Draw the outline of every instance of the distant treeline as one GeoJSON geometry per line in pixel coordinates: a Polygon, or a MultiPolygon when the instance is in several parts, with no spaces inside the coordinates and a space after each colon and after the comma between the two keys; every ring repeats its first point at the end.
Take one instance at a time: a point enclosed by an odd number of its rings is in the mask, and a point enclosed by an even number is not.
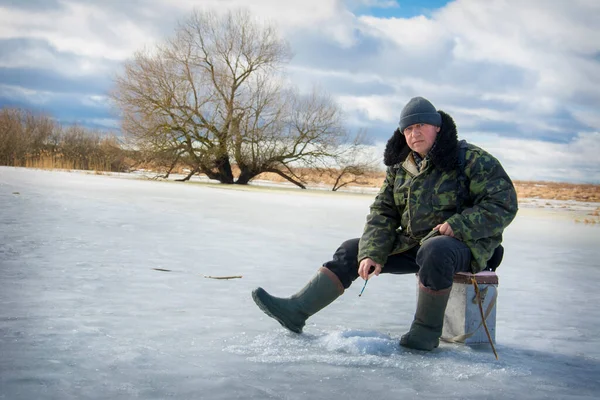
{"type": "MultiPolygon", "coordinates": [[[[62,125],[49,115],[34,112],[30,110],[18,108],[0,108],[0,165],[9,166],[54,169],[69,169],[120,172],[129,172],[139,169],[156,172],[156,178],[168,178],[171,173],[185,174],[187,177],[177,180],[187,180],[194,174],[203,174],[197,169],[192,170],[186,158],[180,154],[152,149],[140,149],[129,140],[107,133],[77,125],[62,125]]],[[[349,185],[377,185],[382,180],[381,173],[370,166],[371,161],[357,163],[353,157],[359,147],[349,147],[347,152],[352,162],[331,167],[315,168],[287,168],[301,183],[316,183],[330,185],[334,191],[349,185]]],[[[257,175],[264,179],[279,181],[286,181],[280,175],[273,172],[266,172],[257,175]]],[[[241,173],[239,166],[234,163],[231,167],[232,174],[238,178],[241,173]]]]}
{"type": "Polygon", "coordinates": [[[127,171],[132,163],[131,155],[116,136],[107,134],[77,125],[63,126],[49,116],[18,108],[1,108],[0,113],[0,165],[11,166],[43,168],[57,168],[108,171],[127,171]]]}

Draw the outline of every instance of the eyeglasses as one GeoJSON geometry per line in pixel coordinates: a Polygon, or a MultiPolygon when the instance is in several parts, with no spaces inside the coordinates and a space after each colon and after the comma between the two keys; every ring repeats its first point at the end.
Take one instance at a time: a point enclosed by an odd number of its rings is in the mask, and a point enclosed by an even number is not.
{"type": "Polygon", "coordinates": [[[413,134],[414,134],[417,129],[419,130],[426,124],[422,123],[418,123],[409,126],[404,129],[403,134],[406,136],[413,134]]]}

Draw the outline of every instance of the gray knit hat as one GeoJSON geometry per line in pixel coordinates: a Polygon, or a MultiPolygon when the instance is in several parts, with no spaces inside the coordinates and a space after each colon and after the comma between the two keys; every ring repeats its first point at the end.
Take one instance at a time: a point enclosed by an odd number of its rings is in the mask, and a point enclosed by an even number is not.
{"type": "Polygon", "coordinates": [[[419,123],[424,123],[436,126],[441,126],[441,115],[436,110],[432,103],[422,97],[414,97],[406,104],[401,113],[399,125],[400,131],[403,132],[405,128],[411,125],[419,123]]]}

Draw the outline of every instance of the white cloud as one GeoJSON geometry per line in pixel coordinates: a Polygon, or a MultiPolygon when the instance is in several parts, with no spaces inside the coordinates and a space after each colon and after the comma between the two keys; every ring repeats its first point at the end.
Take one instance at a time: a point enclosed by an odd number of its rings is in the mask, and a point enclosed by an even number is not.
{"type": "Polygon", "coordinates": [[[52,93],[44,91],[28,89],[17,86],[12,85],[0,84],[0,93],[7,98],[19,102],[29,102],[34,105],[42,106],[46,104],[51,101],[54,97],[52,93]]]}
{"type": "Polygon", "coordinates": [[[146,26],[139,25],[131,19],[110,12],[101,6],[88,3],[84,4],[64,1],[64,9],[34,11],[0,7],[0,38],[4,39],[17,38],[28,38],[45,40],[58,50],[90,57],[102,57],[115,60],[122,60],[131,56],[132,52],[153,40],[152,33],[146,26]]]}
{"type": "Polygon", "coordinates": [[[575,110],[574,113],[575,117],[579,120],[590,126],[593,126],[600,127],[600,112],[598,112],[598,110],[589,111],[585,111],[575,110]]]}
{"type": "Polygon", "coordinates": [[[324,40],[332,40],[343,46],[350,46],[355,42],[353,30],[354,26],[354,19],[353,15],[340,0],[314,0],[292,1],[270,0],[254,0],[250,2],[243,0],[163,0],[164,4],[175,5],[183,12],[188,12],[193,9],[211,9],[219,11],[225,11],[235,8],[246,8],[258,17],[277,23],[284,34],[295,34],[304,29],[314,32],[320,32],[324,40]]]}
{"type": "Polygon", "coordinates": [[[397,55],[402,57],[404,62],[409,63],[412,61],[410,56],[428,55],[434,55],[441,50],[447,40],[448,34],[445,28],[438,23],[424,16],[419,16],[407,19],[399,18],[386,19],[369,16],[362,16],[357,19],[361,23],[361,27],[368,34],[388,40],[394,43],[402,53],[397,55]]]}
{"type": "Polygon", "coordinates": [[[110,105],[110,101],[108,97],[109,96],[90,95],[88,96],[83,96],[81,100],[82,104],[86,106],[93,107],[104,108],[110,105]]]}
{"type": "Polygon", "coordinates": [[[600,9],[597,1],[578,1],[573,4],[555,1],[526,1],[522,2],[495,0],[483,2],[472,0],[458,0],[437,12],[434,17],[438,25],[445,27],[456,42],[453,53],[457,60],[474,61],[482,61],[498,64],[503,64],[531,71],[537,74],[537,93],[560,97],[567,97],[578,91],[587,91],[592,89],[597,92],[600,88],[600,81],[589,77],[600,74],[600,67],[597,60],[593,62],[586,58],[597,56],[600,51],[600,32],[597,21],[600,16],[600,9]]]}
{"type": "Polygon", "coordinates": [[[306,66],[291,66],[288,70],[300,73],[306,74],[325,79],[331,77],[342,78],[347,80],[361,83],[372,82],[380,83],[384,82],[383,78],[376,74],[367,71],[356,73],[351,73],[347,71],[339,70],[330,70],[313,68],[306,66]]]}
{"type": "Polygon", "coordinates": [[[398,119],[399,114],[398,109],[402,106],[402,102],[389,96],[337,96],[336,99],[338,102],[347,113],[354,113],[354,112],[367,114],[368,120],[388,122],[398,119]]]}
{"type": "Polygon", "coordinates": [[[496,134],[476,133],[470,133],[461,135],[469,141],[488,151],[501,161],[505,169],[513,179],[526,180],[547,180],[589,182],[600,183],[600,167],[598,159],[600,152],[600,131],[590,133],[580,133],[571,141],[567,143],[556,143],[538,140],[511,138],[502,137],[496,134]]]}
{"type": "Polygon", "coordinates": [[[0,55],[0,67],[17,69],[22,68],[39,68],[54,71],[60,75],[68,75],[72,77],[87,76],[107,75],[114,72],[115,63],[105,59],[101,56],[78,57],[74,56],[66,57],[44,43],[36,41],[37,42],[29,42],[26,46],[22,45],[11,50],[10,54],[6,53],[0,55]]]}

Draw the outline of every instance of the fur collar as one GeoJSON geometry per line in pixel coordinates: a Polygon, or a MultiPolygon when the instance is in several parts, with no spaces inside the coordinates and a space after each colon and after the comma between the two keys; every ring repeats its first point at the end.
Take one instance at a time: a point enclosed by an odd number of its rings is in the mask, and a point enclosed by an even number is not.
{"type": "MultiPolygon", "coordinates": [[[[458,141],[456,124],[450,115],[438,110],[442,118],[442,122],[441,129],[436,138],[436,144],[429,153],[428,157],[435,167],[439,168],[444,171],[450,171],[456,169],[458,164],[458,141]]],[[[384,165],[391,166],[402,163],[407,157],[411,151],[407,144],[404,135],[397,128],[393,135],[388,141],[384,153],[384,165]]]]}

